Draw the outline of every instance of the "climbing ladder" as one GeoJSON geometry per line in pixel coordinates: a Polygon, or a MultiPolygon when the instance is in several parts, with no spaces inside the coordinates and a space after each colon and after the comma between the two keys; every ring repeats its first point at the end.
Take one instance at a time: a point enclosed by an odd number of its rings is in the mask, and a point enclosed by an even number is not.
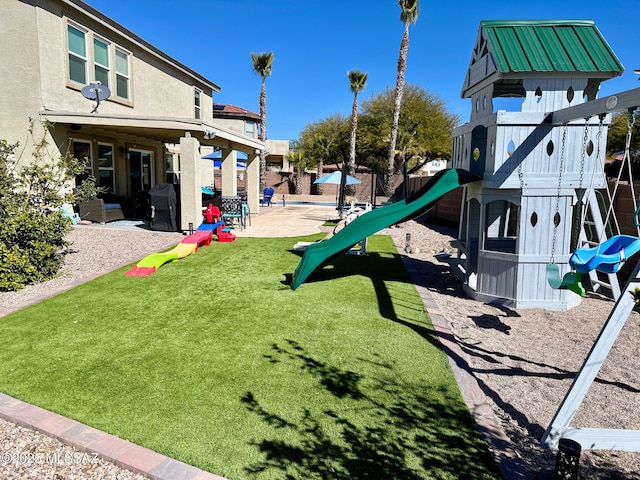
{"type": "MultiPolygon", "coordinates": [[[[587,215],[582,223],[582,227],[578,244],[578,248],[585,248],[596,247],[608,239],[606,228],[602,218],[601,209],[598,203],[597,194],[594,190],[587,192],[589,196],[587,203],[587,215]]],[[[610,290],[614,299],[618,299],[621,291],[618,279],[616,273],[604,273],[594,270],[590,270],[589,276],[593,291],[597,292],[604,288],[610,290]]],[[[614,222],[617,230],[617,222],[614,222]]]]}

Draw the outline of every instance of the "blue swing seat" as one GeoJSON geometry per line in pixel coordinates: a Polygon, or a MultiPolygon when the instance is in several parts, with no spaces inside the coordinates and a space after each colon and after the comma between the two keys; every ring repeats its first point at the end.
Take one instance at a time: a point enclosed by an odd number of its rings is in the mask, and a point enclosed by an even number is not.
{"type": "Polygon", "coordinates": [[[574,252],[570,258],[569,262],[574,270],[580,273],[587,273],[593,270],[605,273],[616,273],[624,261],[637,253],[640,249],[640,238],[627,235],[617,235],[610,238],[600,245],[595,247],[579,249],[574,252]]]}

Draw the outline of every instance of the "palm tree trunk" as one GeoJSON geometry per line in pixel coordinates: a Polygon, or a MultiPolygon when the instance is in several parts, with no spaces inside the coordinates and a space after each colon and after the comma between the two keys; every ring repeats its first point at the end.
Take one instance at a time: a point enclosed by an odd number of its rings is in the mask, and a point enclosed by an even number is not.
{"type": "MultiPolygon", "coordinates": [[[[324,163],[322,158],[320,158],[317,168],[317,178],[320,178],[323,174],[323,167],[324,163]]],[[[322,195],[323,191],[322,184],[314,184],[314,193],[317,195],[322,195]]]]}
{"type": "MultiPolygon", "coordinates": [[[[265,149],[267,136],[266,131],[266,99],[265,76],[262,80],[260,95],[260,119],[261,123],[260,140],[265,143],[265,149]]],[[[260,155],[259,173],[260,191],[262,192],[266,187],[266,150],[261,150],[260,155]]]]}
{"type": "Polygon", "coordinates": [[[388,196],[392,195],[393,179],[395,172],[395,154],[398,132],[399,116],[405,84],[405,75],[409,41],[409,25],[406,23],[403,36],[401,43],[398,61],[398,70],[394,103],[394,107],[389,147],[388,158],[388,165],[384,180],[384,193],[388,196]]]}
{"type": "Polygon", "coordinates": [[[294,194],[300,195],[302,192],[301,186],[302,174],[302,170],[300,167],[296,167],[295,170],[296,171],[295,175],[294,194]]]}
{"type": "MultiPolygon", "coordinates": [[[[350,145],[349,160],[347,166],[346,173],[351,176],[355,176],[356,141],[356,137],[358,118],[358,109],[357,92],[354,96],[351,118],[351,126],[350,145]]],[[[355,185],[345,185],[345,194],[352,196],[355,194],[355,185]]]]}

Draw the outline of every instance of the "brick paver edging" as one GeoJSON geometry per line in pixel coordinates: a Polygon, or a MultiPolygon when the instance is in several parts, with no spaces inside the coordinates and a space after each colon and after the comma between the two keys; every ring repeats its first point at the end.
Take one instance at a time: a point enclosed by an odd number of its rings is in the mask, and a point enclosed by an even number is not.
{"type": "Polygon", "coordinates": [[[101,458],[118,466],[132,471],[154,480],[225,480],[224,477],[209,473],[197,468],[170,458],[117,437],[36,406],[26,403],[4,394],[0,392],[0,418],[18,425],[35,430],[57,439],[67,445],[71,446],[84,453],[96,454],[101,458]]]}
{"type": "Polygon", "coordinates": [[[436,334],[448,359],[463,397],[480,430],[491,452],[502,475],[505,480],[531,480],[532,477],[511,447],[511,443],[502,428],[471,370],[464,353],[457,342],[446,318],[428,289],[424,287],[415,260],[404,253],[404,245],[396,241],[395,245],[402,260],[420,296],[432,322],[436,334]]]}

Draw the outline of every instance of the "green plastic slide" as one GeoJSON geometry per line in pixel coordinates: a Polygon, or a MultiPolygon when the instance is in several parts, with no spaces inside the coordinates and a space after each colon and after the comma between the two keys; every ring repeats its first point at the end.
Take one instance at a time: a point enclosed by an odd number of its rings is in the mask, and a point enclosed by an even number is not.
{"type": "Polygon", "coordinates": [[[445,194],[462,185],[481,180],[478,176],[462,169],[452,169],[439,172],[417,192],[407,199],[375,209],[357,218],[329,239],[308,245],[302,258],[293,275],[291,286],[293,290],[297,289],[317,268],[325,264],[338,255],[344,253],[365,238],[385,228],[422,215],[432,208],[445,194]]]}

